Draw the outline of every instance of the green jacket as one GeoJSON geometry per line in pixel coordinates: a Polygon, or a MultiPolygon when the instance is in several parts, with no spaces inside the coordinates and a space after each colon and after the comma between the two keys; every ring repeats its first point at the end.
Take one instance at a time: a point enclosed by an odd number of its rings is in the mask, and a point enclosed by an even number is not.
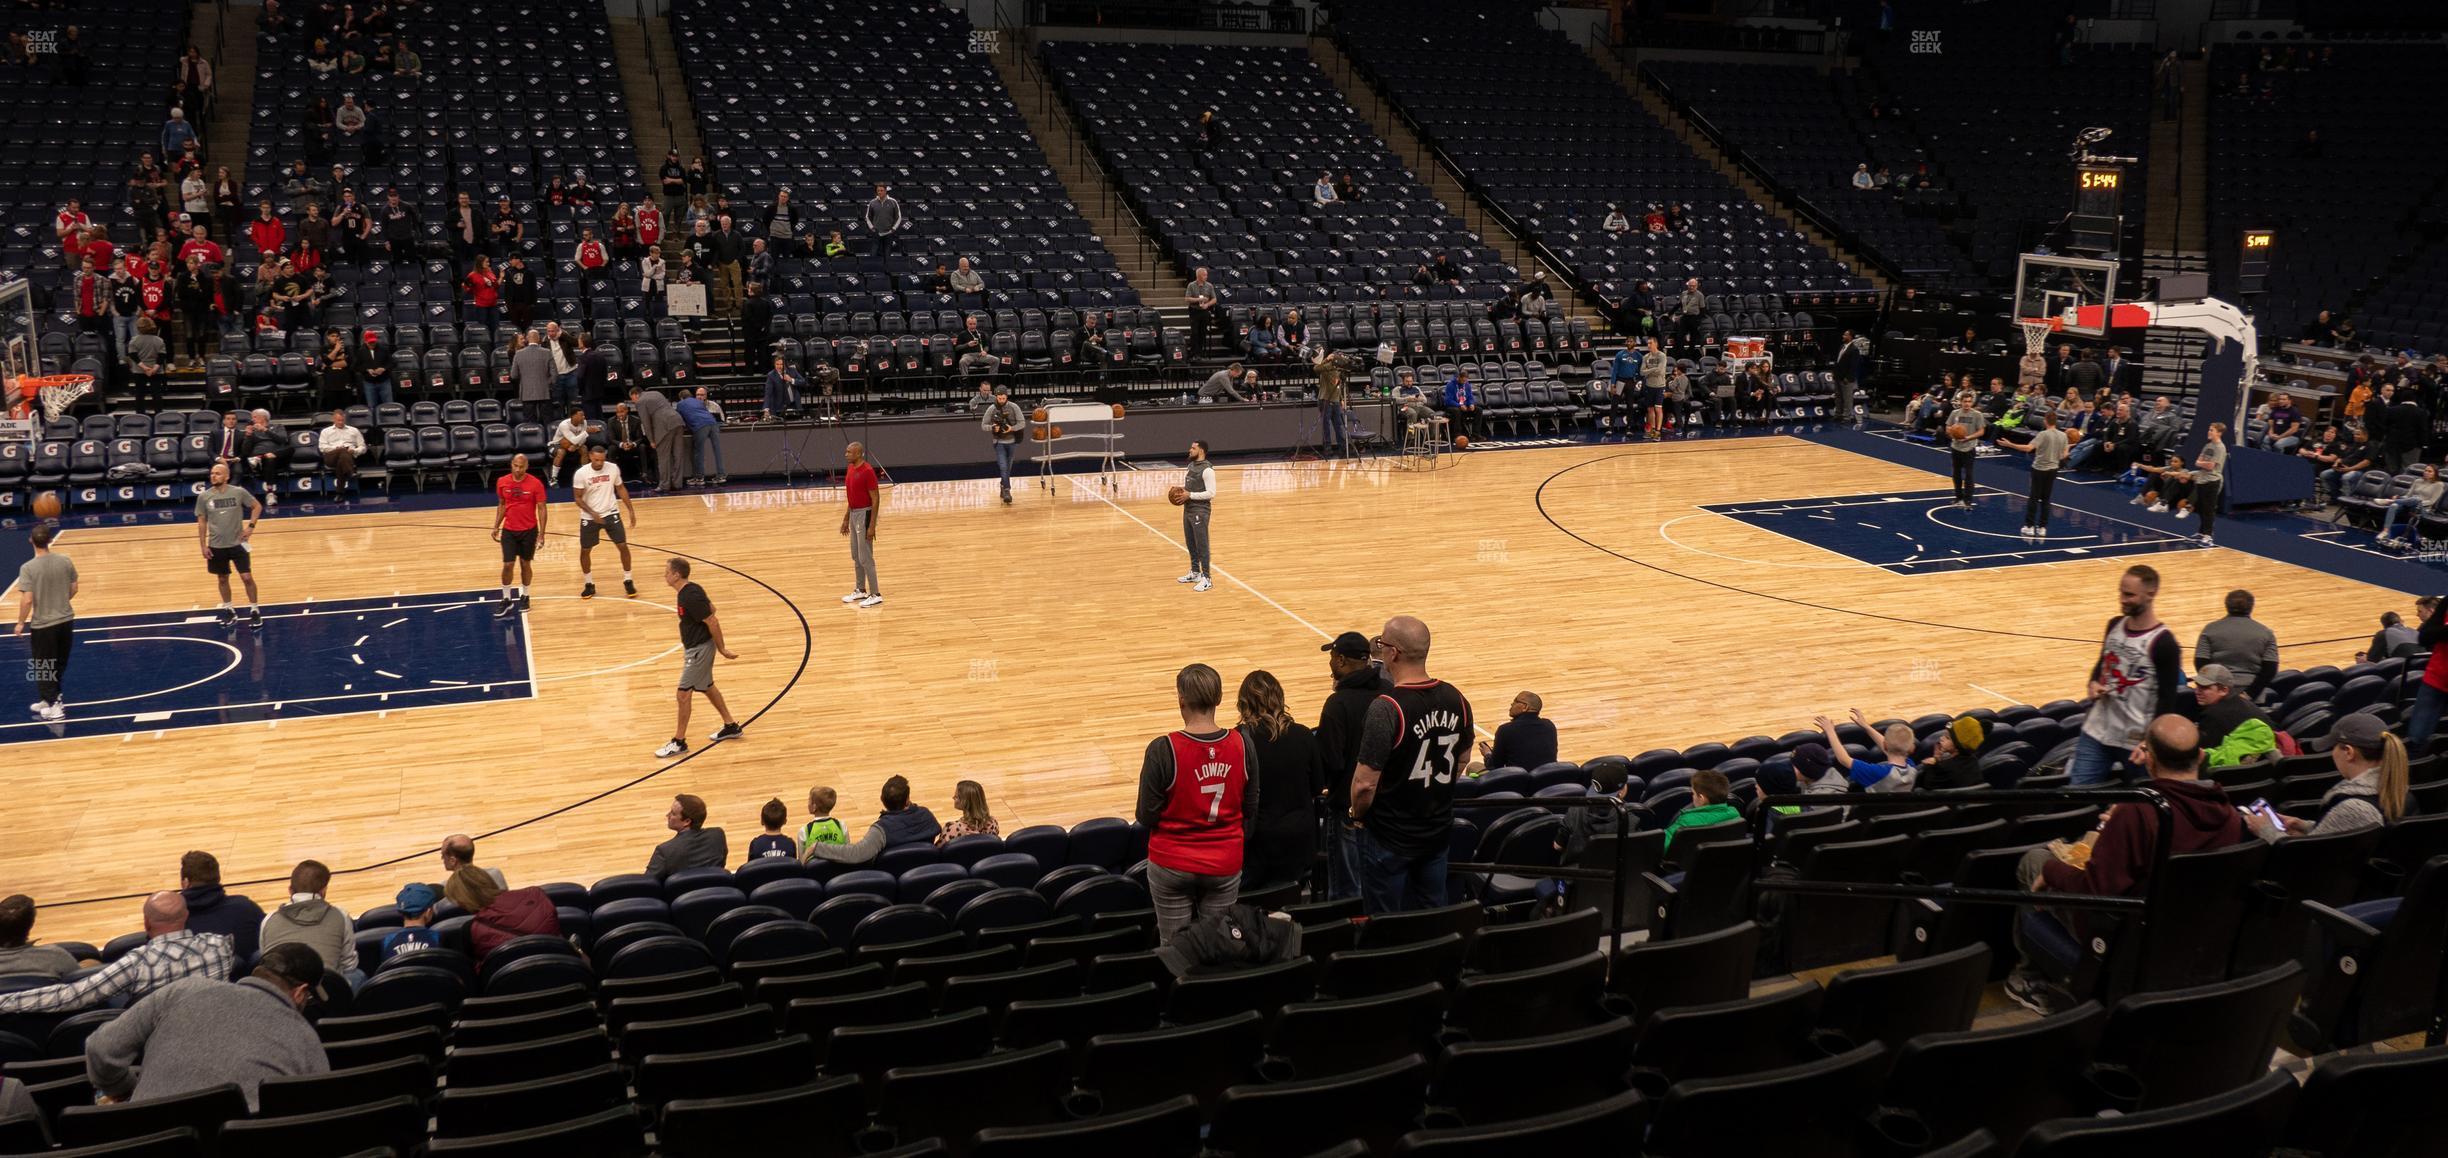
{"type": "Polygon", "coordinates": [[[1684,828],[1703,827],[1741,818],[1739,810],[1731,803],[1721,803],[1688,807],[1677,813],[1665,831],[1663,848],[1670,849],[1677,833],[1684,828]]]}
{"type": "Polygon", "coordinates": [[[2204,768],[2238,765],[2253,757],[2276,751],[2275,735],[2268,722],[2255,718],[2247,718],[2235,726],[2218,745],[2204,750],[2204,768]]]}

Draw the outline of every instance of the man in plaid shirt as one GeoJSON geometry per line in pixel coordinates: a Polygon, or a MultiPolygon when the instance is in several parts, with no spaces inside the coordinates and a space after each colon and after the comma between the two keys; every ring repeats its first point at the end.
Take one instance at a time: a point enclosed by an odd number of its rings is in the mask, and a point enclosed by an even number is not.
{"type": "Polygon", "coordinates": [[[100,1007],[124,996],[128,1004],[176,981],[198,976],[225,981],[235,970],[233,941],[225,935],[190,933],[186,928],[188,912],[184,898],[176,891],[164,891],[148,896],[143,908],[146,943],[80,980],[0,995],[0,1013],[64,1013],[100,1007]]]}

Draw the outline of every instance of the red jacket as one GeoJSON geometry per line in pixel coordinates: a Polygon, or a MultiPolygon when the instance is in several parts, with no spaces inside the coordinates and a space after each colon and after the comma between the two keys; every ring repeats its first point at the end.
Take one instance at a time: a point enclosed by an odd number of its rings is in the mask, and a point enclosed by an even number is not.
{"type": "MultiPolygon", "coordinates": [[[[2053,859],[2042,866],[2042,875],[2050,891],[2113,896],[2141,896],[2151,866],[2157,838],[2158,814],[2154,806],[2131,801],[2114,806],[2100,830],[2085,870],[2053,859]]],[[[2220,787],[2208,781],[2153,778],[2148,785],[2166,795],[2176,824],[2171,853],[2175,854],[2214,850],[2243,841],[2245,833],[2241,818],[2220,787]]]]}
{"type": "Polygon", "coordinates": [[[266,219],[260,217],[248,224],[247,235],[260,254],[270,256],[279,253],[285,244],[287,227],[276,218],[266,219]]]}
{"type": "Polygon", "coordinates": [[[530,887],[502,892],[490,906],[475,916],[468,930],[476,962],[481,963],[496,949],[513,938],[536,934],[561,936],[556,907],[550,897],[540,888],[530,887]]]}
{"type": "Polygon", "coordinates": [[[470,298],[470,304],[478,308],[492,308],[500,305],[499,278],[493,273],[484,269],[469,272],[465,282],[470,298]]]}

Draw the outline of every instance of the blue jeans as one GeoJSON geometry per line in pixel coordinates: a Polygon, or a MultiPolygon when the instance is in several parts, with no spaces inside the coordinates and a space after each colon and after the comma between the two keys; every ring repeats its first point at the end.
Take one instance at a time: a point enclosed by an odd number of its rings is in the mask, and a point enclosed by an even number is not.
{"type": "Polygon", "coordinates": [[[2069,469],[2082,469],[2096,454],[2101,446],[2098,439],[2085,439],[2074,446],[2067,454],[2064,465],[2069,469]]]}
{"type": "Polygon", "coordinates": [[[1355,859],[1355,844],[1352,830],[1340,822],[1338,810],[1338,819],[1326,827],[1328,882],[1327,895],[1330,900],[1359,897],[1359,873],[1355,859]]]}
{"type": "Polygon", "coordinates": [[[2392,501],[2384,513],[2384,517],[2379,533],[2382,538],[2390,537],[2395,526],[2402,518],[2408,521],[2410,532],[2412,528],[2412,514],[2420,509],[2422,503],[2413,497],[2401,497],[2392,501]]]}
{"type": "Polygon", "coordinates": [[[396,402],[393,386],[390,377],[386,376],[378,379],[368,378],[363,385],[363,392],[366,405],[370,411],[381,405],[396,402]]]}
{"type": "Polygon", "coordinates": [[[1320,401],[1318,405],[1321,419],[1321,434],[1322,450],[1340,455],[1347,452],[1349,436],[1343,404],[1339,402],[1320,401]]]}
{"type": "Polygon", "coordinates": [[[2069,765],[2070,787],[2081,788],[2122,782],[2124,778],[2118,769],[2128,753],[2107,746],[2085,734],[2078,737],[2069,765]]]}
{"type": "Polygon", "coordinates": [[[1369,829],[1364,828],[1343,834],[1351,841],[1364,912],[1371,915],[1435,908],[1445,905],[1448,851],[1442,844],[1432,853],[1417,856],[1405,855],[1384,847],[1369,829]]]}
{"type": "Polygon", "coordinates": [[[2406,724],[2404,743],[2410,757],[2417,758],[2428,752],[2431,739],[2439,723],[2443,710],[2448,708],[2448,692],[2441,691],[2418,677],[2418,692],[2406,724]]]}
{"type": "Polygon", "coordinates": [[[993,446],[997,463],[1001,494],[1008,498],[1011,491],[1011,478],[1015,443],[996,441],[993,446]]]}
{"type": "Polygon", "coordinates": [[[112,318],[112,330],[115,342],[115,350],[124,357],[136,332],[136,317],[132,315],[122,316],[114,314],[112,318]]]}
{"type": "Polygon", "coordinates": [[[2352,486],[2361,476],[2363,472],[2347,472],[2332,468],[2321,472],[2318,478],[2319,488],[2330,497],[2334,498],[2344,493],[2345,489],[2352,486]]]}
{"type": "Polygon", "coordinates": [[[556,376],[552,386],[552,400],[558,413],[565,415],[571,406],[583,404],[578,397],[578,374],[574,369],[569,373],[556,376]]]}
{"type": "Polygon", "coordinates": [[[709,424],[692,429],[693,473],[699,477],[707,477],[727,475],[722,459],[721,446],[719,438],[720,428],[719,424],[709,424]]]}

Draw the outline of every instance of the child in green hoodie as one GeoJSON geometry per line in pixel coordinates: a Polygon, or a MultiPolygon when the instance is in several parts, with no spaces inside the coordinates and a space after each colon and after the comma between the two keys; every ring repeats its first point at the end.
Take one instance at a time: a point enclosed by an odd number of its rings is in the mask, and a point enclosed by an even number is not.
{"type": "Polygon", "coordinates": [[[1677,813],[1669,823],[1664,833],[1664,849],[1670,851],[1677,833],[1685,828],[1696,828],[1741,819],[1740,810],[1730,802],[1730,783],[1723,773],[1714,769],[1705,769],[1696,773],[1690,783],[1693,794],[1693,802],[1677,813]]]}

